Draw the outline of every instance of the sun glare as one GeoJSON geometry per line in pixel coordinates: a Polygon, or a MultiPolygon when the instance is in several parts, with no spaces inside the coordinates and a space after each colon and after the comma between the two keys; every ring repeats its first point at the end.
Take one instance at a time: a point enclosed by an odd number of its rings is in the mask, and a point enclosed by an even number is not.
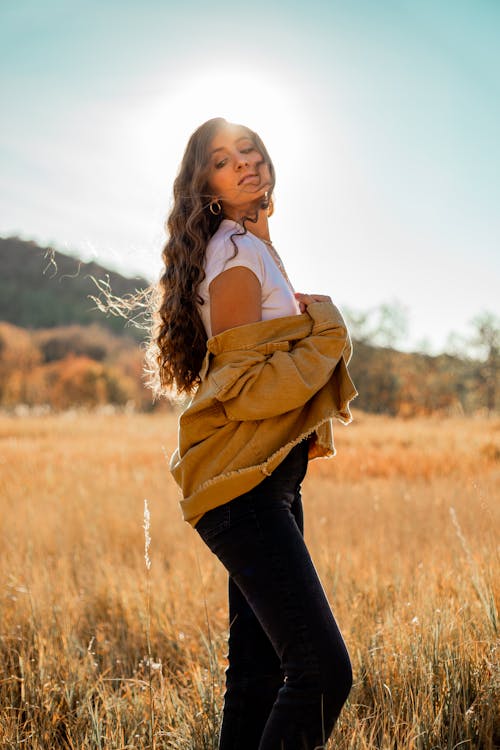
{"type": "Polygon", "coordinates": [[[179,80],[175,89],[167,94],[159,105],[163,112],[160,119],[167,123],[173,141],[181,146],[176,157],[179,162],[189,135],[203,122],[213,117],[223,117],[232,122],[246,125],[260,134],[273,158],[280,167],[280,175],[286,169],[287,155],[291,148],[300,149],[306,125],[300,100],[288,81],[272,76],[266,71],[247,71],[240,69],[222,73],[215,69],[187,76],[179,80]]]}

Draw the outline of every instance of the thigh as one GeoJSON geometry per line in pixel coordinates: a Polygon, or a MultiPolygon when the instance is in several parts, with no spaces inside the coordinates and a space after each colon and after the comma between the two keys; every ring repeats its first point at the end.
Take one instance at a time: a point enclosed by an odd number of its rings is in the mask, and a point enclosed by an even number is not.
{"type": "MultiPolygon", "coordinates": [[[[229,574],[228,583],[229,623],[229,673],[232,674],[232,666],[240,673],[259,675],[274,673],[283,677],[279,658],[267,634],[245,596],[233,577],[229,574]]],[[[303,535],[303,517],[300,491],[298,490],[291,507],[291,511],[299,532],[303,535]]]]}
{"type": "Polygon", "coordinates": [[[227,508],[219,513],[208,531],[202,526],[200,533],[214,553],[218,556],[241,591],[280,658],[286,672],[308,659],[310,666],[322,671],[321,663],[326,659],[325,669],[331,669],[331,657],[343,642],[325,594],[304,541],[299,525],[301,513],[299,487],[291,472],[284,470],[280,475],[275,473],[253,490],[227,504],[227,508]]]}
{"type": "Polygon", "coordinates": [[[280,659],[284,670],[288,675],[295,669],[301,670],[306,669],[318,673],[331,667],[331,659],[342,642],[341,636],[325,593],[299,528],[291,511],[280,507],[260,509],[255,514],[254,523],[246,526],[245,532],[237,535],[237,549],[232,539],[228,544],[227,539],[215,547],[216,552],[231,574],[273,645],[280,659]]]}
{"type": "MultiPolygon", "coordinates": [[[[236,542],[234,548],[237,553],[239,535],[243,533],[247,524],[253,530],[255,519],[255,504],[261,502],[265,504],[278,500],[288,516],[292,515],[300,533],[303,534],[303,516],[300,486],[307,470],[308,456],[307,442],[294,447],[272,475],[266,479],[252,491],[206,513],[196,526],[197,531],[214,553],[221,557],[220,546],[225,544],[224,540],[236,542]]],[[[254,611],[232,576],[231,571],[238,569],[238,556],[236,553],[230,562],[226,556],[226,564],[229,574],[228,590],[230,631],[229,636],[229,650],[230,664],[238,664],[238,671],[259,672],[280,670],[280,663],[275,651],[254,611]]]]}

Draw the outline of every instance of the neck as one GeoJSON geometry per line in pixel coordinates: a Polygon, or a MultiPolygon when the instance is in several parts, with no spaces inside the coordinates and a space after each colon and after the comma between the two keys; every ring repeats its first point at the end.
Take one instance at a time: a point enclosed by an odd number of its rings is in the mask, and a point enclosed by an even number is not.
{"type": "MultiPolygon", "coordinates": [[[[247,221],[246,226],[249,231],[260,239],[270,241],[270,238],[268,220],[267,209],[261,209],[258,213],[258,217],[255,223],[247,221]]],[[[247,214],[240,212],[238,214],[231,212],[233,214],[226,213],[225,217],[234,221],[242,225],[246,215],[252,215],[251,211],[247,214]]]]}

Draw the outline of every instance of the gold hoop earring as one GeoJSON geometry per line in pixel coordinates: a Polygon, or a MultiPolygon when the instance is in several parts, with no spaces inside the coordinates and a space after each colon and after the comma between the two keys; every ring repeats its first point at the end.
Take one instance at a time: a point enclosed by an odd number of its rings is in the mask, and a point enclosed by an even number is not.
{"type": "Polygon", "coordinates": [[[264,195],[264,200],[261,206],[263,209],[267,210],[267,213],[268,217],[272,216],[274,212],[274,206],[273,197],[269,195],[268,191],[266,191],[264,195]]]}
{"type": "Polygon", "coordinates": [[[209,205],[209,209],[212,214],[216,216],[218,215],[222,212],[222,208],[221,203],[217,200],[212,200],[210,204],[209,205]]]}

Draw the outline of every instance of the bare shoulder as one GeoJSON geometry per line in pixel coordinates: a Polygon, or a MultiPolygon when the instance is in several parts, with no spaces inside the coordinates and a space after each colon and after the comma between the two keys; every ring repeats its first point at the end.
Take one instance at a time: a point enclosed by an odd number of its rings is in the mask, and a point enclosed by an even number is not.
{"type": "Polygon", "coordinates": [[[246,266],[234,266],[221,273],[210,282],[210,310],[212,335],[216,335],[227,329],[260,321],[262,313],[262,299],[261,284],[255,273],[246,266]]]}

